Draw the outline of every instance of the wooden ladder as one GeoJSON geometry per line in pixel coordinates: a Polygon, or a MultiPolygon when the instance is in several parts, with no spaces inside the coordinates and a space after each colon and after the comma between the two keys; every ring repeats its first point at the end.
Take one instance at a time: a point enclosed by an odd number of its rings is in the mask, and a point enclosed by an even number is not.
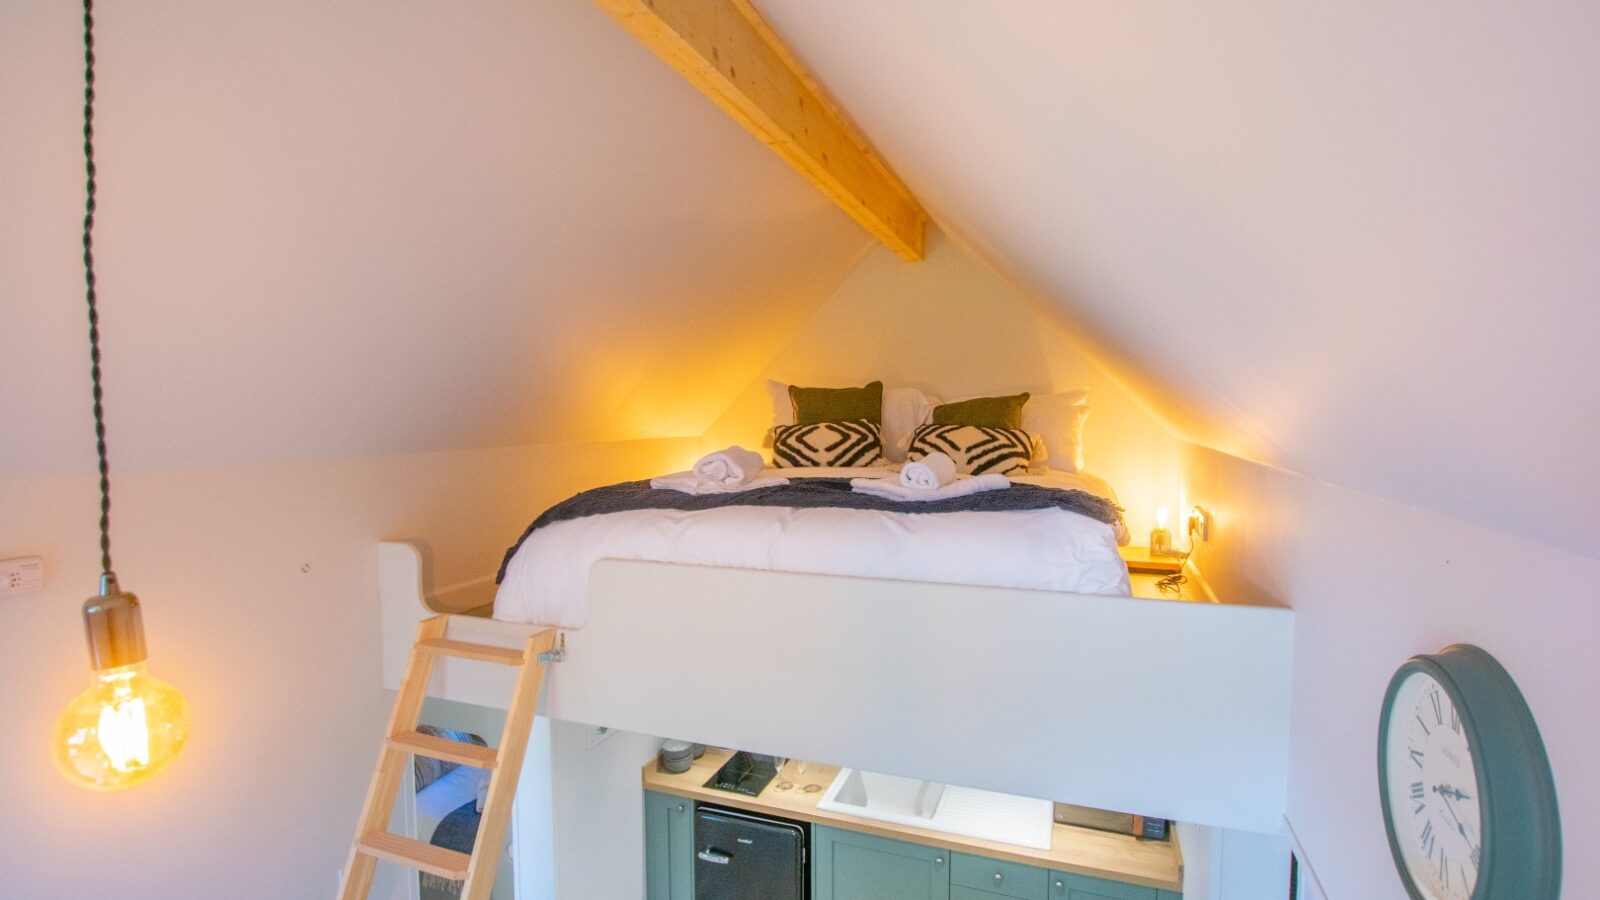
{"type": "Polygon", "coordinates": [[[398,690],[387,731],[348,858],[339,897],[343,900],[366,900],[380,858],[451,880],[464,880],[460,900],[485,900],[490,897],[509,822],[511,807],[548,663],[555,657],[556,630],[546,629],[530,634],[522,650],[447,640],[449,616],[441,615],[422,621],[398,690]],[[406,767],[413,754],[492,770],[472,853],[465,854],[388,832],[388,825],[406,767]],[[416,730],[435,663],[439,655],[519,668],[499,748],[487,748],[426,735],[416,730]]]}

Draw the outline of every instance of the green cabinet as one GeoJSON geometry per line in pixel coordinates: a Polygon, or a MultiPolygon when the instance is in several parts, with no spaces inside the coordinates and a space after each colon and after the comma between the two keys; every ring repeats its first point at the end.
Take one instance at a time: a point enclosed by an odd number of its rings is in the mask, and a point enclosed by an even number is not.
{"type": "Polygon", "coordinates": [[[647,790],[644,794],[646,900],[694,900],[693,802],[686,799],[647,790]]]}
{"type": "Polygon", "coordinates": [[[947,900],[951,897],[950,864],[951,854],[947,851],[814,824],[812,831],[812,900],[947,900]]]}
{"type": "Polygon", "coordinates": [[[1049,875],[1049,900],[1181,900],[1180,894],[1143,886],[1094,878],[1075,874],[1052,871],[1049,875]]]}

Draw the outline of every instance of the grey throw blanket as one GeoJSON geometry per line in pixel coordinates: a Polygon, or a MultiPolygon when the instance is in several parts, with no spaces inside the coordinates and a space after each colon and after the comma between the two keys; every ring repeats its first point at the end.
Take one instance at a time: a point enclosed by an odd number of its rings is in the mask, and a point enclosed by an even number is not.
{"type": "Polygon", "coordinates": [[[500,584],[514,554],[533,532],[551,524],[594,515],[648,509],[696,511],[735,506],[807,508],[837,508],[913,514],[936,514],[958,512],[1002,512],[1056,508],[1088,516],[1112,526],[1121,520],[1121,508],[1109,500],[1084,491],[1014,483],[1005,490],[988,491],[943,500],[902,502],[851,491],[849,479],[807,478],[780,485],[733,493],[693,495],[671,490],[652,489],[647,481],[627,482],[586,491],[553,506],[538,517],[506,552],[495,582],[500,584]]]}

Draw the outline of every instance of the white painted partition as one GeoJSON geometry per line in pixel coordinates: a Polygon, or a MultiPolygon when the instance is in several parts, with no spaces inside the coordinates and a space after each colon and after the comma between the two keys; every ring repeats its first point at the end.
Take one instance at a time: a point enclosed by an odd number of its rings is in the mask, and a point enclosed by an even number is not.
{"type": "MultiPolygon", "coordinates": [[[[591,618],[587,627],[567,633],[567,655],[548,681],[544,713],[554,718],[656,734],[1249,831],[1276,833],[1281,827],[1285,797],[1293,618],[1286,608],[1166,601],[602,559],[591,572],[591,618]]],[[[434,692],[464,702],[495,703],[494,687],[449,670],[434,692]]],[[[421,616],[417,586],[407,600],[386,590],[386,617],[421,616]]],[[[489,633],[503,628],[510,644],[528,627],[483,621],[473,624],[489,633]]],[[[384,557],[399,572],[410,546],[385,544],[384,557]]]]}
{"type": "Polygon", "coordinates": [[[1259,832],[1277,832],[1284,812],[1293,624],[1289,610],[611,560],[601,560],[591,572],[591,622],[568,636],[568,656],[549,693],[548,715],[959,784],[1259,832]]]}

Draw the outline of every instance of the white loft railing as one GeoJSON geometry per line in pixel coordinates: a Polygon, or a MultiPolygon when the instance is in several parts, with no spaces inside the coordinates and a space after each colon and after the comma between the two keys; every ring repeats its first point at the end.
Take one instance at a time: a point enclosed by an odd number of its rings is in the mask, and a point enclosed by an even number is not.
{"type": "MultiPolygon", "coordinates": [[[[703,567],[604,559],[591,570],[591,622],[566,634],[566,658],[552,670],[543,713],[552,718],[731,746],[952,783],[1256,832],[1280,831],[1285,801],[1293,615],[1286,609],[703,567]]],[[[386,683],[393,687],[419,618],[441,611],[426,595],[419,552],[410,544],[386,541],[380,548],[386,683]]],[[[434,696],[501,707],[510,691],[486,667],[445,667],[433,686],[434,696]]],[[[532,627],[459,616],[452,621],[452,636],[515,647],[532,627]]]]}

